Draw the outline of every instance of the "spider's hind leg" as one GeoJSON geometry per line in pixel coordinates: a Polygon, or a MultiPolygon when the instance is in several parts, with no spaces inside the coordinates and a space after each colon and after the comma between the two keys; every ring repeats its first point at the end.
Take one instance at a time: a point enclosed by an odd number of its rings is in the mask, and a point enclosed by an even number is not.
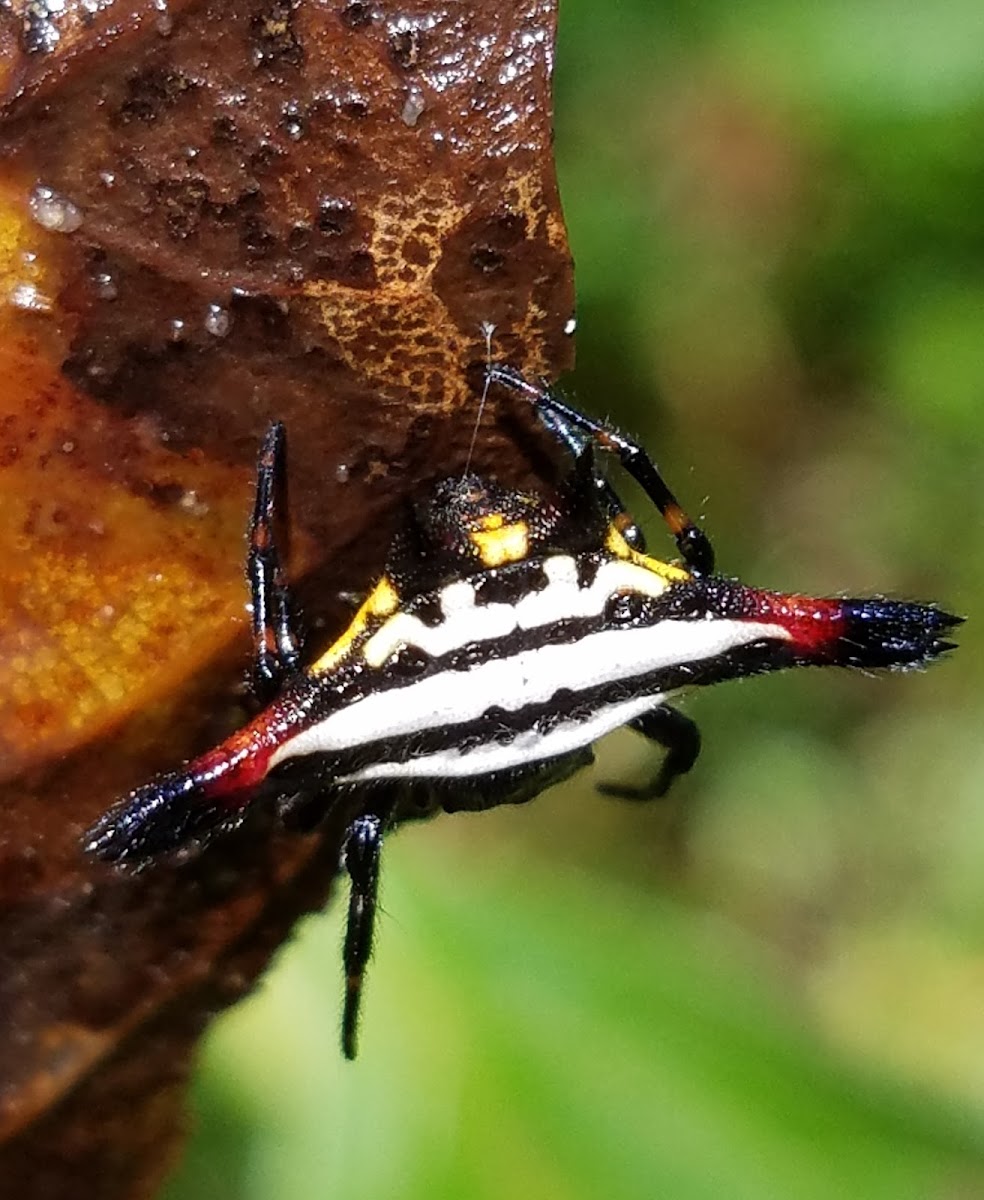
{"type": "Polygon", "coordinates": [[[695,763],[701,749],[701,737],[697,724],[674,708],[666,704],[658,706],[629,723],[630,727],[666,749],[667,753],[658,772],[648,784],[638,787],[602,783],[597,786],[602,793],[620,798],[641,801],[647,801],[664,796],[677,777],[688,772],[695,763]]]}
{"type": "Polygon", "coordinates": [[[254,695],[260,704],[265,705],[281,691],[286,681],[298,671],[300,656],[300,640],[292,618],[290,596],[278,541],[286,543],[286,525],[283,510],[286,493],[286,437],[284,427],[280,422],[271,425],[266,433],[258,459],[255,501],[249,527],[249,547],[246,571],[251,593],[254,652],[252,679],[254,695]]]}

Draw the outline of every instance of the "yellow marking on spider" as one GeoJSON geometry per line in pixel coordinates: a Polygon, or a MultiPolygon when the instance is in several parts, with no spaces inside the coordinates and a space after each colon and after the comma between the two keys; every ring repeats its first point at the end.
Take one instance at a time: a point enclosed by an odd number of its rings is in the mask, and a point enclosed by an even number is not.
{"type": "Polygon", "coordinates": [[[383,575],[354,616],[349,625],[341,635],[309,669],[309,674],[313,676],[321,675],[332,669],[347,656],[356,641],[367,629],[370,621],[374,618],[385,618],[393,614],[399,608],[399,596],[395,587],[388,577],[383,575]]]}
{"type": "Polygon", "coordinates": [[[483,529],[472,531],[468,536],[478,551],[481,562],[487,568],[493,568],[524,560],[529,554],[529,527],[524,520],[506,525],[501,514],[491,514],[482,520],[483,529]]]}
{"type": "Polygon", "coordinates": [[[617,558],[643,568],[660,577],[668,583],[679,583],[692,579],[691,573],[683,568],[651,557],[633,549],[629,545],[616,525],[612,524],[608,529],[604,547],[617,558]]]}

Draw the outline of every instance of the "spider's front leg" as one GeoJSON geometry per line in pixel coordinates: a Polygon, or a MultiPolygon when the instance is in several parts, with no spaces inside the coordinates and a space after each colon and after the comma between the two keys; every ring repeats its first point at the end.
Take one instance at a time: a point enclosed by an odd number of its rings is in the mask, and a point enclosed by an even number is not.
{"type": "Polygon", "coordinates": [[[283,424],[278,422],[270,425],[263,442],[258,460],[255,502],[249,528],[249,547],[246,572],[251,594],[254,653],[252,672],[252,687],[258,703],[264,707],[282,690],[284,685],[299,669],[300,641],[292,616],[290,595],[278,542],[286,544],[286,523],[284,519],[286,494],[286,436],[283,424]]]}
{"type": "Polygon", "coordinates": [[[611,426],[588,416],[565,404],[548,387],[531,383],[515,370],[502,364],[491,364],[486,371],[488,379],[524,396],[532,402],[544,424],[564,444],[576,454],[586,440],[618,457],[623,467],[641,486],[662,515],[689,570],[699,576],[714,573],[714,553],[708,537],[685,512],[645,449],[611,426]]]}
{"type": "Polygon", "coordinates": [[[701,737],[698,726],[692,720],[669,705],[660,705],[629,723],[629,727],[663,747],[667,752],[659,771],[649,783],[640,787],[601,783],[597,789],[604,794],[637,801],[647,801],[664,796],[677,777],[690,771],[699,755],[701,744],[701,737]]]}

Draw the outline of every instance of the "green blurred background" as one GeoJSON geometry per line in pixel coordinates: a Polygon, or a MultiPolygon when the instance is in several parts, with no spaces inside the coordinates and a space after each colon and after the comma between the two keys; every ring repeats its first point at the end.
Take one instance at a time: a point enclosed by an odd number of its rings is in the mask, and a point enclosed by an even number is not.
{"type": "MultiPolygon", "coordinates": [[[[526,1198],[984,1198],[984,762],[981,621],[961,631],[962,651],[926,676],[867,678],[822,672],[744,682],[692,697],[686,708],[704,727],[706,754],[666,804],[636,807],[596,796],[588,774],[522,808],[444,819],[394,836],[386,854],[380,927],[357,1066],[338,1056],[340,908],[307,921],[257,994],[213,1028],[196,1091],[197,1131],[169,1200],[526,1198]]],[[[654,445],[684,503],[703,516],[724,572],[786,590],[876,592],[935,599],[973,616],[984,578],[984,6],[977,0],[902,5],[876,0],[742,3],[564,0],[556,80],[558,165],[577,268],[579,315],[577,397],[654,445]]],[[[651,751],[622,733],[603,745],[598,772],[627,781],[652,770],[651,751]]]]}

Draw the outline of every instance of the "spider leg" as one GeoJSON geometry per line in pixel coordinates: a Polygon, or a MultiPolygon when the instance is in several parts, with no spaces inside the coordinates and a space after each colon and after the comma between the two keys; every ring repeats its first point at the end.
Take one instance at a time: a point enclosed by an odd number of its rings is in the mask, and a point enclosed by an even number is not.
{"type": "Polygon", "coordinates": [[[609,522],[615,526],[632,549],[644,553],[646,549],[645,537],[616,490],[607,477],[598,471],[595,461],[594,444],[591,440],[576,434],[571,429],[557,425],[540,414],[541,421],[562,443],[569,446],[575,456],[571,481],[575,500],[587,494],[592,502],[600,505],[609,522]]]}
{"type": "Polygon", "coordinates": [[[541,424],[571,453],[575,461],[575,476],[586,476],[591,490],[599,500],[609,519],[618,523],[621,531],[634,549],[645,551],[643,532],[629,516],[625,505],[608,479],[597,471],[593,456],[594,441],[591,436],[556,415],[552,410],[539,404],[541,397],[550,395],[549,390],[530,384],[521,374],[503,365],[490,365],[487,378],[519,392],[534,401],[541,424]]]}
{"type": "Polygon", "coordinates": [[[689,718],[669,705],[660,705],[629,723],[630,727],[666,749],[667,753],[659,770],[650,783],[641,787],[633,787],[610,784],[598,784],[598,790],[607,795],[633,800],[648,801],[665,795],[675,779],[692,768],[700,752],[701,738],[698,726],[689,718]]]}
{"type": "Polygon", "coordinates": [[[343,955],[343,961],[346,979],[342,1027],[342,1047],[345,1057],[350,1060],[356,1058],[358,1025],[365,967],[371,954],[376,910],[380,859],[383,839],[383,819],[377,814],[369,813],[357,817],[347,829],[343,851],[343,860],[351,882],[351,888],[343,955]]]}
{"type": "Polygon", "coordinates": [[[435,780],[425,790],[427,800],[418,804],[415,810],[403,807],[407,797],[405,792],[398,793],[398,798],[377,803],[378,811],[364,813],[353,820],[346,831],[343,849],[343,863],[352,883],[343,952],[343,961],[346,981],[342,1023],[342,1050],[348,1060],[356,1058],[358,1028],[365,970],[372,950],[383,834],[396,816],[400,819],[432,815],[436,806],[448,811],[479,811],[507,803],[523,803],[532,799],[547,787],[566,779],[577,770],[594,761],[590,749],[585,748],[559,758],[504,772],[461,786],[463,781],[435,780]]]}
{"type": "Polygon", "coordinates": [[[286,440],[284,426],[279,422],[270,425],[263,441],[258,460],[255,502],[249,526],[249,547],[246,571],[251,593],[254,654],[252,673],[253,690],[258,701],[265,705],[281,690],[287,679],[297,671],[300,657],[299,638],[293,624],[288,586],[277,540],[285,541],[285,529],[280,529],[286,486],[285,460],[286,440]]]}
{"type": "Polygon", "coordinates": [[[531,383],[515,370],[502,364],[491,364],[487,370],[488,379],[524,396],[533,403],[542,421],[568,448],[573,449],[587,441],[616,455],[625,469],[641,486],[660,512],[672,535],[688,568],[696,575],[711,574],[714,568],[714,555],[709,539],[684,511],[645,449],[609,425],[588,416],[565,404],[546,386],[531,383]]]}

